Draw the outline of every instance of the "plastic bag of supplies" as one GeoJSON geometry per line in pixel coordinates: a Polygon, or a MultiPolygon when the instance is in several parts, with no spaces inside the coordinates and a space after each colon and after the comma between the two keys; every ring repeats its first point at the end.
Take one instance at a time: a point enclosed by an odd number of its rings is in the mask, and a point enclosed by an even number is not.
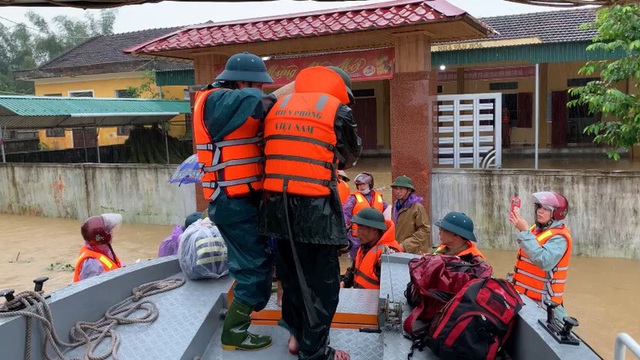
{"type": "Polygon", "coordinates": [[[227,247],[217,227],[207,218],[202,220],[198,220],[189,226],[180,237],[178,252],[179,263],[182,270],[191,280],[212,278],[217,279],[228,274],[227,247]]]}

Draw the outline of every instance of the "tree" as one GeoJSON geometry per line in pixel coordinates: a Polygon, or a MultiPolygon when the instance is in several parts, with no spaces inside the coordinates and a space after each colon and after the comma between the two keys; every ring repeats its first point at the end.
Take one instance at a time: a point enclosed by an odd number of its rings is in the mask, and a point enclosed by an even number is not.
{"type": "Polygon", "coordinates": [[[152,70],[145,70],[143,77],[143,82],[137,87],[129,86],[127,90],[131,95],[131,97],[140,98],[145,98],[160,99],[165,98],[164,94],[158,91],[158,87],[156,84],[155,72],[152,70]]]}
{"type": "Polygon", "coordinates": [[[117,12],[116,10],[102,10],[97,18],[89,13],[84,20],[77,20],[64,16],[56,16],[52,21],[52,26],[41,16],[33,12],[27,12],[28,24],[19,23],[11,27],[0,24],[0,93],[33,93],[33,86],[31,82],[17,81],[14,75],[17,71],[33,69],[42,64],[60,55],[65,51],[95,36],[112,34],[117,12]]]}
{"type": "Polygon", "coordinates": [[[595,135],[594,142],[607,144],[613,148],[609,153],[609,157],[619,161],[620,155],[614,150],[620,147],[630,149],[640,141],[640,4],[628,4],[602,8],[597,11],[596,19],[591,23],[582,26],[586,29],[597,29],[597,34],[593,40],[593,44],[588,46],[587,50],[603,50],[610,53],[621,54],[620,58],[589,62],[580,69],[579,74],[590,75],[600,72],[601,80],[589,82],[586,86],[570,90],[572,94],[579,96],[577,100],[571,102],[569,106],[577,104],[587,104],[591,113],[602,113],[601,120],[585,128],[585,134],[595,135]],[[617,89],[617,85],[622,81],[628,81],[638,90],[636,94],[628,94],[617,89]]]}

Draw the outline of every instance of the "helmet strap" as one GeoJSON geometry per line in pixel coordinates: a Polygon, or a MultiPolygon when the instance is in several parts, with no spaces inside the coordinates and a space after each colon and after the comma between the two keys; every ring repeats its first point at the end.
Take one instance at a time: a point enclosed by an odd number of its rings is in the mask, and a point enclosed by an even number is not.
{"type": "MultiPolygon", "coordinates": [[[[550,226],[551,226],[554,221],[553,216],[549,221],[544,224],[542,224],[537,221],[535,222],[536,226],[540,229],[544,229],[550,226]]],[[[534,215],[535,217],[535,214],[534,215]]]]}
{"type": "Polygon", "coordinates": [[[119,262],[118,258],[115,252],[112,247],[111,243],[110,241],[107,245],[112,254],[113,254],[114,258],[113,260],[117,262],[119,262]]]}

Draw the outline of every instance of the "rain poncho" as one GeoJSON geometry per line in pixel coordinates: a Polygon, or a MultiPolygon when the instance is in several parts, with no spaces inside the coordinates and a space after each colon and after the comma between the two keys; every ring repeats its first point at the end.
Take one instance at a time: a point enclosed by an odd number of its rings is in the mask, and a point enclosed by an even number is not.
{"type": "Polygon", "coordinates": [[[163,240],[160,245],[158,253],[158,257],[169,256],[178,254],[179,238],[183,231],[183,226],[178,225],[174,227],[171,235],[163,240]]]}
{"type": "Polygon", "coordinates": [[[208,219],[198,220],[188,227],[180,237],[180,241],[178,251],[180,268],[191,280],[210,278],[217,279],[229,273],[227,254],[227,248],[223,239],[216,226],[208,219]]]}

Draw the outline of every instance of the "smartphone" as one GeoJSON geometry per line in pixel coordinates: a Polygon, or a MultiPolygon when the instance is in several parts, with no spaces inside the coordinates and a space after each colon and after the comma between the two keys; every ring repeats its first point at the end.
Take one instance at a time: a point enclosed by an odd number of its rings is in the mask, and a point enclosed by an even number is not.
{"type": "Polygon", "coordinates": [[[521,207],[521,199],[517,197],[513,197],[511,198],[510,207],[510,212],[513,212],[517,207],[518,211],[521,207]]]}

